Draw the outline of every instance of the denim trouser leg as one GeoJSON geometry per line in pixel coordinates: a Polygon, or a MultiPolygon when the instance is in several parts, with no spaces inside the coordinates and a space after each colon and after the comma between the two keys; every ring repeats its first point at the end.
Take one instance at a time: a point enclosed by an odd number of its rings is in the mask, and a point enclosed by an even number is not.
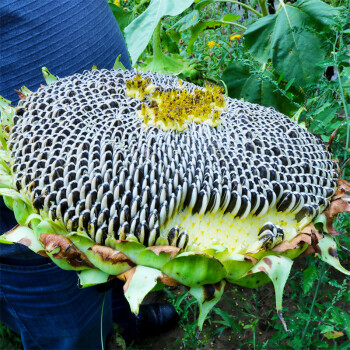
{"type": "MultiPolygon", "coordinates": [[[[23,344],[25,349],[83,349],[101,349],[101,343],[101,315],[104,293],[100,293],[93,288],[77,289],[77,272],[60,270],[53,262],[35,266],[19,266],[0,264],[0,275],[2,283],[0,289],[1,313],[1,321],[17,332],[21,334],[23,344]]],[[[103,335],[104,341],[109,333],[113,331],[111,297],[111,291],[107,291],[105,299],[103,317],[103,335]]]]}

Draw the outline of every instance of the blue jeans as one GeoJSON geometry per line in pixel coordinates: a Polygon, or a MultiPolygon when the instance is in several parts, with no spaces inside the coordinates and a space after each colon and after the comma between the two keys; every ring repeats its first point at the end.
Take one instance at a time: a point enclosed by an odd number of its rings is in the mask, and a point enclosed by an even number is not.
{"type": "MultiPolygon", "coordinates": [[[[19,244],[10,245],[0,244],[0,321],[4,323],[10,328],[21,335],[24,349],[57,349],[61,350],[96,349],[101,349],[101,319],[103,299],[104,303],[102,326],[103,342],[113,329],[113,322],[118,324],[124,331],[123,335],[129,342],[137,335],[137,319],[131,312],[123,291],[123,283],[117,279],[111,282],[112,289],[103,294],[93,287],[78,289],[78,280],[76,272],[62,270],[47,258],[42,257],[32,252],[26,247],[19,244]]],[[[0,232],[5,232],[13,227],[16,223],[12,212],[5,207],[0,196],[0,232]]]]}
{"type": "Polygon", "coordinates": [[[89,288],[81,290],[77,288],[77,273],[70,271],[65,271],[58,268],[54,263],[46,261],[36,266],[21,266],[0,264],[1,282],[0,292],[1,310],[1,320],[13,330],[21,335],[24,349],[101,349],[101,317],[103,300],[105,296],[102,325],[103,341],[105,342],[107,335],[113,331],[111,296],[111,291],[100,293],[95,288],[89,288]]]}
{"type": "MultiPolygon", "coordinates": [[[[26,1],[0,0],[1,44],[0,77],[0,95],[16,103],[18,97],[14,90],[24,85],[34,91],[44,82],[40,68],[45,65],[55,75],[62,77],[88,69],[95,65],[100,68],[112,68],[116,57],[121,54],[121,61],[127,69],[131,68],[127,50],[122,34],[105,0],[85,0],[83,4],[77,0],[46,1],[36,0],[26,1]]],[[[75,272],[61,270],[49,260],[31,252],[25,246],[0,244],[0,320],[21,335],[25,349],[95,349],[101,348],[100,337],[101,313],[104,293],[100,293],[93,287],[81,290],[77,289],[77,276],[75,272]]],[[[136,319],[131,313],[122,290],[122,283],[116,281],[113,290],[106,293],[103,316],[103,339],[111,332],[113,327],[112,319],[132,332],[136,331],[135,325],[136,319]]],[[[17,225],[12,212],[7,209],[0,197],[0,234],[17,225]]]]}

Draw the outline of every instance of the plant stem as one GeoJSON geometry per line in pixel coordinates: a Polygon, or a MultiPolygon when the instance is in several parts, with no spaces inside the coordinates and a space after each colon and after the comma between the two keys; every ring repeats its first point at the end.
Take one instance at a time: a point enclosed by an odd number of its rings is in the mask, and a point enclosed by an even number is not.
{"type": "Polygon", "coordinates": [[[324,265],[325,267],[325,263],[322,260],[321,271],[321,275],[318,281],[314,295],[311,307],[309,312],[308,319],[302,334],[300,342],[301,345],[297,348],[300,349],[301,349],[302,343],[303,340],[307,331],[309,324],[311,320],[311,317],[315,304],[319,290],[320,286],[322,283],[323,277],[325,272],[324,265]]]}
{"type": "Polygon", "coordinates": [[[105,300],[107,292],[105,292],[104,295],[102,306],[101,314],[100,325],[100,329],[101,335],[100,333],[101,341],[101,349],[104,350],[104,346],[103,333],[103,313],[105,300]]]}
{"type": "Polygon", "coordinates": [[[148,0],[141,0],[139,4],[135,5],[132,11],[133,11],[134,14],[136,14],[139,9],[140,9],[142,5],[146,3],[148,0]]]}
{"type": "Polygon", "coordinates": [[[156,27],[153,34],[153,53],[154,59],[158,59],[162,55],[161,42],[160,34],[161,28],[161,20],[159,20],[159,22],[156,27]]]}
{"type": "Polygon", "coordinates": [[[221,23],[232,25],[236,26],[244,30],[245,30],[248,28],[235,22],[233,22],[221,21],[221,23]]]}
{"type": "Polygon", "coordinates": [[[263,16],[267,16],[269,14],[267,10],[266,4],[266,0],[258,0],[259,5],[263,16]]]}
{"type": "Polygon", "coordinates": [[[231,0],[218,0],[218,2],[232,3],[235,4],[239,5],[248,10],[252,12],[258,16],[258,17],[262,17],[264,16],[253,8],[246,4],[239,1],[231,0]]]}
{"type": "MultiPolygon", "coordinates": [[[[335,71],[337,75],[338,83],[340,92],[341,102],[342,102],[347,122],[346,145],[345,144],[344,160],[346,160],[349,147],[350,131],[350,123],[348,110],[346,101],[345,100],[343,88],[339,72],[338,65],[336,58],[336,44],[338,40],[338,31],[336,34],[336,39],[334,43],[333,44],[333,59],[335,71]]],[[[345,178],[346,172],[346,167],[344,167],[343,176],[343,178],[345,178]]],[[[341,35],[340,40],[342,40],[342,36],[341,35]]]]}

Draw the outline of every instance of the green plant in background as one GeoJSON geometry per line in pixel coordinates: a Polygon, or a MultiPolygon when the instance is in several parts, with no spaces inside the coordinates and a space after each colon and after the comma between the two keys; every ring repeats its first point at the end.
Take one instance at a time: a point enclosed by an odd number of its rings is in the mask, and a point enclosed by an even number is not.
{"type": "Polygon", "coordinates": [[[239,289],[235,286],[231,286],[223,299],[207,318],[203,333],[199,333],[196,329],[196,304],[187,292],[166,291],[167,298],[175,307],[181,317],[180,327],[182,331],[175,345],[169,348],[205,348],[214,342],[214,347],[219,346],[215,341],[219,339],[225,339],[225,345],[232,341],[232,345],[222,348],[289,349],[317,349],[321,348],[338,349],[349,349],[350,341],[349,327],[350,311],[348,307],[350,300],[350,287],[348,279],[340,281],[324,263],[314,259],[310,256],[306,260],[306,265],[299,271],[293,271],[290,285],[287,289],[285,297],[288,301],[284,308],[289,332],[285,332],[276,315],[264,306],[269,304],[272,296],[265,288],[257,291],[239,289]]]}
{"type": "MultiPolygon", "coordinates": [[[[227,86],[229,97],[240,98],[266,106],[271,106],[305,124],[313,133],[322,135],[323,141],[327,142],[335,129],[340,126],[331,151],[344,163],[349,153],[350,126],[349,121],[349,54],[347,44],[349,36],[349,1],[334,1],[328,4],[319,0],[299,0],[294,3],[286,3],[280,0],[276,13],[269,15],[265,1],[243,3],[238,1],[208,0],[179,2],[175,1],[166,1],[166,8],[161,0],[152,0],[149,7],[125,29],[126,39],[134,65],[140,69],[177,74],[196,83],[212,82],[227,86]],[[334,79],[328,80],[323,73],[334,66],[334,79]],[[150,23],[147,34],[142,36],[143,30],[139,23],[145,24],[150,23]],[[238,40],[229,40],[235,35],[228,35],[236,27],[238,40]],[[153,34],[153,45],[151,49],[148,44],[153,34]],[[140,54],[144,63],[136,64],[140,54]],[[237,6],[241,6],[241,14],[236,13],[237,6]],[[169,20],[169,15],[180,14],[169,20]],[[157,18],[153,17],[156,8],[157,18]],[[223,40],[223,33],[227,40],[223,40]],[[162,49],[166,48],[165,54],[162,49]]],[[[134,6],[139,9],[142,2],[134,6]]],[[[348,173],[344,165],[344,176],[348,173]]]]}
{"type": "Polygon", "coordinates": [[[12,350],[16,350],[23,349],[21,338],[18,334],[15,333],[11,330],[4,324],[0,322],[0,349],[12,350]]]}

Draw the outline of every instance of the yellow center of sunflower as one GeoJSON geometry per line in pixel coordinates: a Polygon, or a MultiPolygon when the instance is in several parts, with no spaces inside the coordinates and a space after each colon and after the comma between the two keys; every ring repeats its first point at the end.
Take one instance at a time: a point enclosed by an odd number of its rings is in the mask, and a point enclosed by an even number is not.
{"type": "Polygon", "coordinates": [[[178,226],[189,233],[189,243],[186,249],[188,251],[205,251],[214,247],[227,248],[230,254],[244,254],[258,251],[261,247],[258,234],[260,229],[266,222],[270,222],[280,226],[284,230],[285,236],[284,240],[290,241],[299,234],[302,227],[297,222],[293,213],[278,212],[276,208],[272,208],[264,215],[260,217],[250,214],[246,218],[242,219],[234,216],[230,213],[224,213],[220,210],[214,213],[196,214],[191,213],[191,208],[186,208],[167,221],[162,229],[163,234],[167,234],[173,226],[178,226]]]}
{"type": "Polygon", "coordinates": [[[213,127],[215,127],[221,124],[220,116],[226,105],[223,93],[223,89],[217,86],[206,85],[204,90],[196,88],[191,93],[184,89],[180,80],[178,89],[165,90],[159,87],[154,86],[149,78],[144,78],[140,75],[136,75],[133,79],[126,82],[126,93],[129,97],[137,99],[142,102],[139,117],[143,119],[145,127],[151,125],[155,125],[166,131],[171,130],[184,131],[190,123],[205,123],[213,127]]]}

